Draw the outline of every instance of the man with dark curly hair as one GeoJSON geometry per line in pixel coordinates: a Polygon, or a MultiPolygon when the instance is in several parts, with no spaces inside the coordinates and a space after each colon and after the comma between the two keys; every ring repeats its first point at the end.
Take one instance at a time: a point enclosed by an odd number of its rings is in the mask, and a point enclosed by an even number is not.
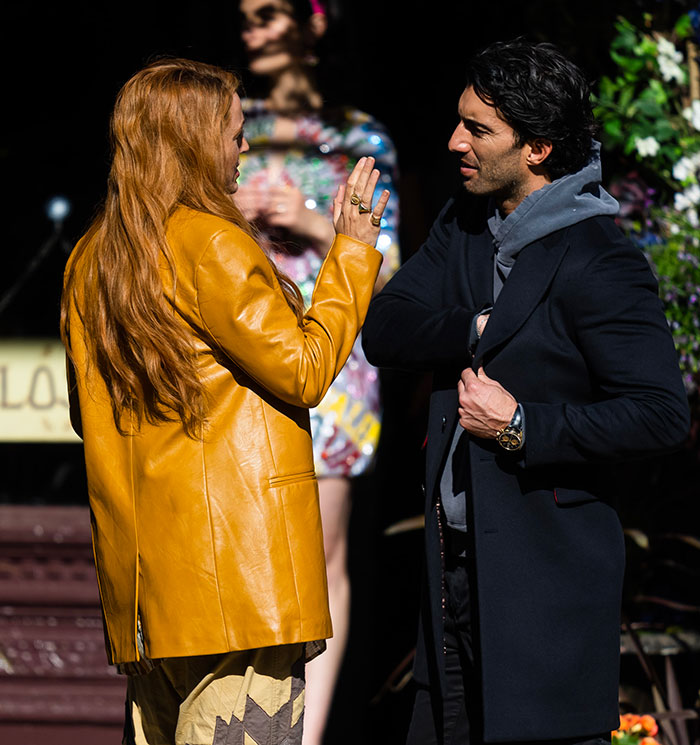
{"type": "Polygon", "coordinates": [[[673,344],[657,293],[657,285],[644,256],[625,239],[613,221],[618,205],[603,188],[588,85],[580,70],[551,45],[518,40],[492,45],[472,59],[449,148],[457,158],[464,187],[445,205],[424,244],[372,302],[363,333],[365,353],[374,365],[433,372],[426,456],[426,581],[414,674],[418,687],[408,741],[412,745],[524,741],[600,745],[618,724],[619,626],[624,560],[623,533],[613,505],[626,470],[639,458],[679,448],[689,428],[688,406],[673,344]]]}

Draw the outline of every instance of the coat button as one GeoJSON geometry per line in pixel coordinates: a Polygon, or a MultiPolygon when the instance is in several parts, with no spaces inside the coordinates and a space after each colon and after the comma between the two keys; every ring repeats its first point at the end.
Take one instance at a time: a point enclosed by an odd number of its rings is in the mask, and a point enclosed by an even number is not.
{"type": "Polygon", "coordinates": [[[441,431],[444,432],[446,427],[446,418],[444,415],[441,420],[441,431]]]}

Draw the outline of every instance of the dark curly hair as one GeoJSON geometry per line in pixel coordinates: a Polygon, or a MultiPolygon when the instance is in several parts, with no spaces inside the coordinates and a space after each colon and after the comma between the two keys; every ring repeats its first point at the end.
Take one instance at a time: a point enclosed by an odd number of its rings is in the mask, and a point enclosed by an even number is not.
{"type": "Polygon", "coordinates": [[[466,87],[472,87],[481,100],[496,107],[502,118],[516,131],[516,145],[521,146],[529,140],[540,138],[552,141],[553,148],[544,165],[552,180],[580,170],[590,158],[593,137],[597,130],[592,111],[589,84],[580,69],[563,55],[554,45],[547,43],[531,43],[521,37],[510,41],[493,43],[475,56],[468,65],[466,87]]]}

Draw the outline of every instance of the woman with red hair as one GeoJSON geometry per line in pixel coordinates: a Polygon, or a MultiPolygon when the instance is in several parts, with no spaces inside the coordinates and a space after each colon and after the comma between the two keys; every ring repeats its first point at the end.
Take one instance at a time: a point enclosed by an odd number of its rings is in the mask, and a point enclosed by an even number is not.
{"type": "Polygon", "coordinates": [[[119,94],[112,119],[113,158],[104,206],[70,257],[65,278],[60,331],[68,352],[72,422],[84,441],[95,556],[109,659],[128,673],[125,742],[190,744],[243,741],[245,731],[258,743],[301,742],[305,661],[319,652],[331,633],[317,484],[314,470],[308,409],[318,403],[347,359],[367,310],[382,257],[374,248],[388,191],[371,207],[379,174],[372,159],[361,159],[333,203],[336,235],[317,280],[313,302],[305,312],[296,286],[271,262],[235,203],[240,154],[248,149],[237,78],[225,70],[187,59],[156,61],[132,77],[119,94]]]}

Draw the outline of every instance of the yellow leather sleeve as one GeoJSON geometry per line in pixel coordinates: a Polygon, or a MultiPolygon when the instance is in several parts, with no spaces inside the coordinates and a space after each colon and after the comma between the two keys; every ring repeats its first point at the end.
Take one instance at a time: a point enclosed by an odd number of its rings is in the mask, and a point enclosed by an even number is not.
{"type": "Polygon", "coordinates": [[[382,258],[381,254],[371,246],[342,235],[337,236],[322,266],[316,282],[311,305],[300,324],[288,304],[267,258],[261,248],[246,234],[232,226],[218,232],[213,236],[196,269],[195,284],[198,307],[204,327],[219,347],[239,366],[261,385],[278,398],[297,406],[312,407],[318,404],[346,361],[365,317],[382,258]]]}

